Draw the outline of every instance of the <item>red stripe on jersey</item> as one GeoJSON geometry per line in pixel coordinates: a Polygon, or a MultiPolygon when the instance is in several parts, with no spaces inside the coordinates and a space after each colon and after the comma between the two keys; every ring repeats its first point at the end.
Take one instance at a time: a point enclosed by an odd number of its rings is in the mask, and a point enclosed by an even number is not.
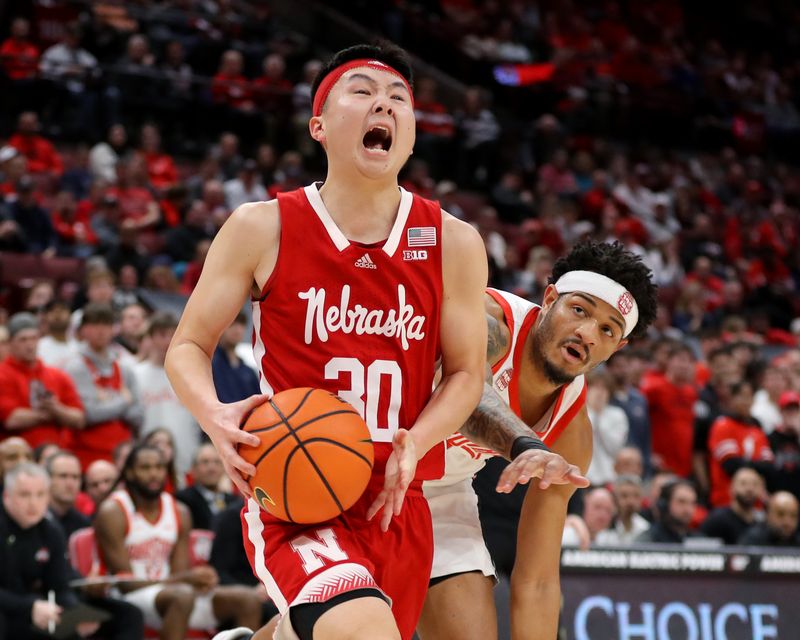
{"type": "MultiPolygon", "coordinates": [[[[327,389],[351,403],[368,422],[376,448],[375,473],[381,475],[390,452],[392,435],[398,427],[411,428],[430,398],[436,362],[440,355],[439,325],[442,300],[442,271],[441,242],[423,249],[408,247],[408,227],[430,227],[441,237],[441,210],[438,204],[403,192],[394,227],[385,242],[367,245],[348,241],[326,210],[315,186],[278,195],[281,228],[279,253],[274,273],[259,300],[254,300],[254,317],[259,321],[254,339],[263,388],[275,392],[305,386],[327,389]]],[[[443,471],[443,445],[434,448],[417,465],[417,479],[441,478],[443,471]]]]}
{"type": "Polygon", "coordinates": [[[539,313],[540,307],[534,306],[526,315],[520,328],[513,356],[513,370],[508,392],[509,396],[510,406],[516,415],[521,418],[521,411],[519,399],[519,375],[525,343],[533,325],[539,313]]]}

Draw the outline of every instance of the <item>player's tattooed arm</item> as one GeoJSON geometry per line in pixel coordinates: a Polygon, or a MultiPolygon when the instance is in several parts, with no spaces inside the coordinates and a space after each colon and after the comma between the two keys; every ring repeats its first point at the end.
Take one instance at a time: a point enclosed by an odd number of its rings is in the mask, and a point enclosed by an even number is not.
{"type": "Polygon", "coordinates": [[[505,458],[510,459],[511,446],[518,436],[536,437],[531,429],[519,418],[513,412],[493,389],[491,365],[507,352],[509,345],[507,332],[503,331],[500,322],[492,314],[487,314],[488,332],[487,355],[487,379],[479,405],[459,431],[475,443],[498,452],[505,458]]]}
{"type": "Polygon", "coordinates": [[[461,428],[460,432],[474,442],[484,447],[490,448],[510,460],[511,449],[515,439],[521,436],[535,437],[534,432],[518,417],[513,412],[494,390],[491,385],[486,383],[479,405],[461,428]]]}

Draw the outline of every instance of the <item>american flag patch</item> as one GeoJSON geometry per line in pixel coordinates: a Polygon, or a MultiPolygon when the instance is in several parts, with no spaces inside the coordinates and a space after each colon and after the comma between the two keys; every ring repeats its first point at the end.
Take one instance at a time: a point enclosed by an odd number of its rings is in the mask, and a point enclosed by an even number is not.
{"type": "Polygon", "coordinates": [[[428,246],[436,246],[436,232],[435,227],[414,227],[407,230],[407,242],[409,247],[428,246]]]}

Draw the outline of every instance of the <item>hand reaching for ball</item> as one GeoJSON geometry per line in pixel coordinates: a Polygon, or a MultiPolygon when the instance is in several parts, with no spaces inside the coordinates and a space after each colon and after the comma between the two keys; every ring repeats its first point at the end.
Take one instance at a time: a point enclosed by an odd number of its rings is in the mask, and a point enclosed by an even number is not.
{"type": "Polygon", "coordinates": [[[367,513],[367,519],[371,520],[382,507],[381,529],[387,532],[392,516],[400,514],[407,489],[414,477],[418,460],[415,443],[411,433],[405,429],[398,429],[395,433],[393,439],[393,451],[386,463],[384,488],[370,507],[367,513]]]}
{"type": "Polygon", "coordinates": [[[204,429],[219,453],[226,472],[242,495],[246,498],[252,497],[252,492],[246,478],[255,473],[255,467],[240,456],[238,450],[239,446],[258,446],[260,442],[258,436],[248,433],[240,428],[240,424],[246,416],[256,408],[268,400],[268,396],[260,395],[254,395],[239,402],[228,404],[220,403],[214,412],[209,416],[204,429]]]}

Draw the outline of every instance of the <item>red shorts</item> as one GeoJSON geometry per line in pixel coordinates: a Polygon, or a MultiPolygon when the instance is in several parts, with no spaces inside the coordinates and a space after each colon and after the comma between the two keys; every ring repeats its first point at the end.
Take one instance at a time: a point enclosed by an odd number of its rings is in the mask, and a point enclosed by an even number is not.
{"type": "Polygon", "coordinates": [[[366,512],[382,487],[383,479],[376,478],[357,503],[346,512],[335,519],[312,525],[291,524],[267,514],[252,498],[242,510],[244,545],[253,570],[283,615],[292,605],[325,601],[344,592],[371,587],[378,588],[391,599],[393,615],[404,640],[412,637],[422,609],[430,578],[433,550],[433,538],[430,512],[419,482],[412,484],[406,495],[401,514],[394,517],[386,534],[380,530],[380,512],[370,521],[366,521],[366,512]]]}

